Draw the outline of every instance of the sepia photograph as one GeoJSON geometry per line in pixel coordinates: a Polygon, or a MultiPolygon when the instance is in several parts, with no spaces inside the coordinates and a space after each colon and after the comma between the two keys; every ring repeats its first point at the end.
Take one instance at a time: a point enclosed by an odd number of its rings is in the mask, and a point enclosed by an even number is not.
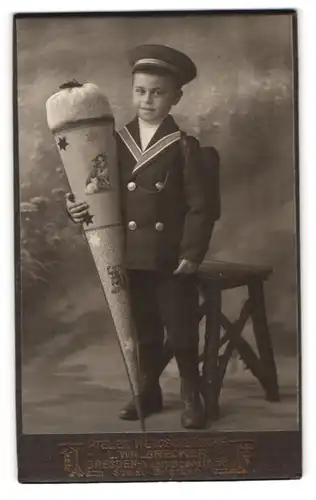
{"type": "Polygon", "coordinates": [[[16,302],[16,348],[18,441],[30,438],[19,456],[22,480],[101,480],[220,477],[300,475],[300,359],[298,162],[296,12],[286,11],[140,13],[16,14],[14,30],[15,66],[15,104],[16,302]],[[130,443],[149,435],[161,445],[150,455],[140,456],[130,443]],[[277,463],[277,452],[264,443],[266,434],[273,446],[288,448],[290,465],[280,471],[267,463],[277,463]],[[236,447],[220,464],[205,455],[231,443],[236,447]],[[26,459],[36,453],[46,456],[36,473],[26,459]],[[58,466],[50,465],[48,445],[40,445],[43,435],[52,443],[58,466]],[[181,457],[181,447],[191,440],[198,456],[181,457]],[[180,449],[180,455],[163,455],[162,448],[180,449]],[[92,448],[99,459],[88,458],[92,448]],[[111,446],[114,436],[121,445],[111,446]]]}

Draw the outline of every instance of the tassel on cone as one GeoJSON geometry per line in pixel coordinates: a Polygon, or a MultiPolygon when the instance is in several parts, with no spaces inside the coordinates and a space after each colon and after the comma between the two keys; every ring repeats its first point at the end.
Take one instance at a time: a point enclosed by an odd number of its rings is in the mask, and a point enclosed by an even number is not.
{"type": "Polygon", "coordinates": [[[123,229],[120,213],[119,190],[119,180],[114,131],[114,118],[108,101],[96,85],[89,83],[82,85],[75,81],[60,86],[61,90],[49,98],[46,104],[47,118],[48,125],[54,135],[69,183],[74,200],[88,202],[89,211],[83,223],[83,227],[112,316],[132,391],[138,411],[142,430],[144,430],[144,423],[139,402],[140,387],[136,345],[128,293],[126,275],[123,266],[123,229]]]}

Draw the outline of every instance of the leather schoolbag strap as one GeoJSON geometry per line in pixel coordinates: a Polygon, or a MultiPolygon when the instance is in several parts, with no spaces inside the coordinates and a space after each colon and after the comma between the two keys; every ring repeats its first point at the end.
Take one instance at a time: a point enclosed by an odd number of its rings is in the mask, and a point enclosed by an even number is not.
{"type": "Polygon", "coordinates": [[[185,132],[181,131],[180,134],[180,140],[181,148],[184,160],[184,164],[186,167],[188,160],[188,144],[187,135],[185,132]]]}

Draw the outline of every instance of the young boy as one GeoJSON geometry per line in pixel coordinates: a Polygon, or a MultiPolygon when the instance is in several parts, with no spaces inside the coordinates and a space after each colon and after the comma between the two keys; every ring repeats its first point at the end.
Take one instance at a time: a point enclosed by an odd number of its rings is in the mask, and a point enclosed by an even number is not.
{"type": "MultiPolygon", "coordinates": [[[[117,146],[122,188],[123,219],[126,231],[126,266],[129,280],[132,310],[138,335],[139,359],[142,381],[141,404],[145,416],[162,410],[162,395],[159,383],[165,329],[177,363],[181,380],[181,394],[184,407],[181,420],[183,428],[202,428],[205,423],[204,411],[199,389],[198,350],[198,293],[196,283],[196,272],[207,251],[213,225],[207,206],[207,194],[198,141],[192,137],[186,137],[184,146],[183,136],[169,112],[181,99],[183,86],[196,77],[196,66],[185,54],[168,47],[159,45],[144,45],[135,48],[131,53],[130,60],[133,76],[133,102],[137,116],[117,134],[117,146]]],[[[74,222],[81,222],[88,209],[87,203],[73,203],[67,199],[67,208],[74,222]]],[[[120,411],[120,418],[130,420],[138,419],[133,401],[120,411]]]]}

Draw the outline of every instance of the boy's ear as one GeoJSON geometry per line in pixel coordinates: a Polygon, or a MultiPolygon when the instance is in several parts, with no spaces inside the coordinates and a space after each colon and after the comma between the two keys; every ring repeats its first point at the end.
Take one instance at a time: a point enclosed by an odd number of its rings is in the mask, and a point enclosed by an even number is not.
{"type": "Polygon", "coordinates": [[[183,93],[182,89],[177,89],[173,104],[174,105],[178,104],[183,94],[183,93]]]}

